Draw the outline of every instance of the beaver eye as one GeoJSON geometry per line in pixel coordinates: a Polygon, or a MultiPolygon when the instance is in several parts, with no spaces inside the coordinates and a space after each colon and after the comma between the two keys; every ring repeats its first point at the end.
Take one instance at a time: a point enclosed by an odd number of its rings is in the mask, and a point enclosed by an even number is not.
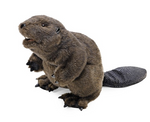
{"type": "Polygon", "coordinates": [[[45,27],[45,24],[40,25],[43,27],[45,27]]]}
{"type": "Polygon", "coordinates": [[[44,27],[45,27],[49,25],[45,23],[42,23],[41,26],[44,27]]]}

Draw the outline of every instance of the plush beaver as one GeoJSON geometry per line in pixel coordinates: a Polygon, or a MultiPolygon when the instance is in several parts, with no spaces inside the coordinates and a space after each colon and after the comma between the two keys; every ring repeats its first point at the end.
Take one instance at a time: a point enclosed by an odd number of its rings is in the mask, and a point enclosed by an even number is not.
{"type": "Polygon", "coordinates": [[[86,108],[89,102],[97,98],[101,92],[102,86],[117,87],[123,87],[131,85],[139,82],[146,77],[146,70],[141,68],[135,67],[122,67],[103,73],[103,69],[100,52],[97,46],[93,40],[86,36],[80,33],[71,32],[66,29],[60,22],[52,18],[42,15],[34,16],[19,25],[19,31],[25,38],[23,42],[24,47],[29,49],[33,51],[33,53],[26,64],[29,65],[31,71],[44,71],[46,74],[38,78],[38,83],[36,86],[49,91],[53,91],[59,87],[62,87],[70,89],[71,93],[66,93],[59,97],[64,100],[64,107],[73,107],[78,108],[81,110],[86,108]]]}

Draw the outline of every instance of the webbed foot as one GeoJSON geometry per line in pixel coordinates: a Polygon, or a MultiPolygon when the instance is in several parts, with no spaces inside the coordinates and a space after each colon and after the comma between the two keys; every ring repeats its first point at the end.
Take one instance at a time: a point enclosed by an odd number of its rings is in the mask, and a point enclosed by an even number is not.
{"type": "Polygon", "coordinates": [[[81,111],[87,107],[88,101],[85,99],[81,97],[75,95],[71,93],[68,93],[64,94],[58,98],[60,98],[63,99],[64,103],[64,107],[68,107],[79,108],[81,111]]]}

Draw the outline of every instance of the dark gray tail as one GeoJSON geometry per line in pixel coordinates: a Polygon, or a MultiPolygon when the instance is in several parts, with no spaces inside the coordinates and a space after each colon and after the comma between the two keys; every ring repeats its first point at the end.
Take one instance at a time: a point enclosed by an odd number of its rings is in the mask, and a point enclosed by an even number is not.
{"type": "Polygon", "coordinates": [[[128,66],[130,67],[120,67],[110,71],[104,73],[104,75],[103,86],[114,87],[125,87],[138,83],[143,80],[146,76],[147,72],[146,70],[142,68],[134,67],[128,66]]]}

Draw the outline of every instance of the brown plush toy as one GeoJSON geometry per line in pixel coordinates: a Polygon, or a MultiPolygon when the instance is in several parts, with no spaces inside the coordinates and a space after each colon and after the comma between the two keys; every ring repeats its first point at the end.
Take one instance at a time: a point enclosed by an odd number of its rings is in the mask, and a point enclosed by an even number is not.
{"type": "Polygon", "coordinates": [[[25,48],[29,48],[33,53],[29,59],[27,63],[32,71],[44,71],[46,74],[38,78],[38,84],[35,86],[49,91],[53,91],[59,87],[67,88],[70,89],[71,93],[66,93],[59,97],[64,100],[64,107],[73,107],[78,108],[81,110],[86,108],[89,102],[97,98],[101,92],[102,86],[117,87],[125,87],[139,82],[146,77],[146,70],[141,68],[133,67],[121,67],[111,71],[103,73],[103,69],[100,52],[97,46],[93,40],[86,36],[80,33],[71,32],[66,29],[60,22],[52,18],[42,15],[34,16],[19,25],[19,30],[21,34],[25,37],[23,44],[25,48]]]}

